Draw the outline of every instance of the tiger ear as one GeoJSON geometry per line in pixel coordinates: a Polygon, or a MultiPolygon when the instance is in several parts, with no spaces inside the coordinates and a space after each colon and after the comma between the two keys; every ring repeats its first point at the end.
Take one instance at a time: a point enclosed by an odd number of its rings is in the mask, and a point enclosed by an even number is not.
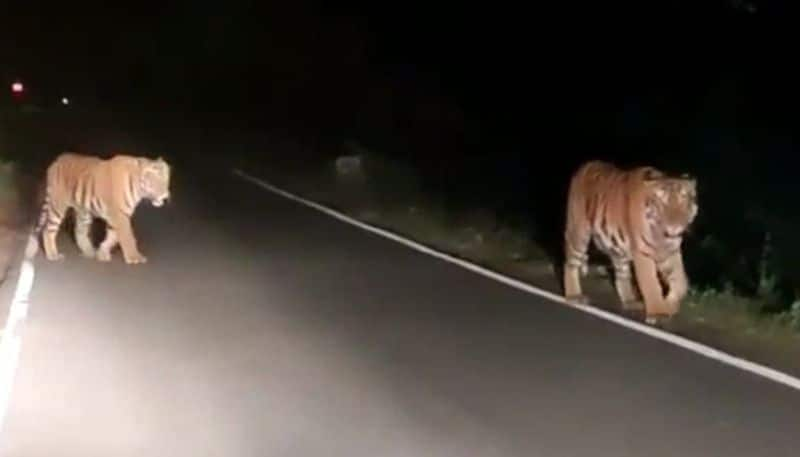
{"type": "Polygon", "coordinates": [[[683,180],[688,188],[693,191],[696,190],[697,181],[695,177],[688,173],[682,173],[679,178],[679,179],[683,180]]]}
{"type": "Polygon", "coordinates": [[[144,157],[141,157],[137,158],[137,164],[140,170],[146,171],[147,170],[151,169],[153,161],[151,159],[144,157]]]}
{"type": "Polygon", "coordinates": [[[644,171],[642,178],[646,185],[650,186],[659,184],[663,181],[664,177],[663,173],[656,169],[652,167],[647,167],[644,171]]]}
{"type": "Polygon", "coordinates": [[[660,187],[663,182],[663,177],[657,176],[645,176],[644,181],[645,186],[649,188],[653,188],[660,187]]]}

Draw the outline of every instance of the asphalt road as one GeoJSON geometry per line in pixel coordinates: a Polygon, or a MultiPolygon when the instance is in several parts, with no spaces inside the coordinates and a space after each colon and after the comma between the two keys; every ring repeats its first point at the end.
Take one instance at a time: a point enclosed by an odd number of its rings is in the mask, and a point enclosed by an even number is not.
{"type": "Polygon", "coordinates": [[[117,254],[110,265],[80,258],[70,238],[59,239],[67,258],[58,264],[36,258],[37,274],[10,410],[0,439],[0,455],[12,457],[125,456],[341,456],[345,457],[502,456],[651,456],[797,456],[800,392],[602,320],[522,292],[357,229],[241,181],[223,170],[194,174],[184,169],[175,182],[172,203],[162,209],[141,206],[134,222],[147,265],[126,266],[117,254]]]}

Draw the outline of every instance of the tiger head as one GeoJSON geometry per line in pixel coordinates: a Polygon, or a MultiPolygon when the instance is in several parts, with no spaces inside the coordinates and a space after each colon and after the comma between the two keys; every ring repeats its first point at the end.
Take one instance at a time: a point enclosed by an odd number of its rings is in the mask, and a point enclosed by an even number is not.
{"type": "Polygon", "coordinates": [[[139,159],[141,175],[140,183],[143,193],[143,197],[149,199],[155,207],[161,207],[170,197],[170,178],[171,170],[169,164],[160,157],[154,160],[146,158],[139,159]]]}
{"type": "Polygon", "coordinates": [[[648,196],[647,201],[646,214],[652,228],[656,228],[665,239],[675,241],[681,238],[694,220],[698,211],[698,206],[696,196],[696,179],[685,174],[679,177],[671,177],[660,175],[654,176],[646,176],[644,181],[648,196]]]}

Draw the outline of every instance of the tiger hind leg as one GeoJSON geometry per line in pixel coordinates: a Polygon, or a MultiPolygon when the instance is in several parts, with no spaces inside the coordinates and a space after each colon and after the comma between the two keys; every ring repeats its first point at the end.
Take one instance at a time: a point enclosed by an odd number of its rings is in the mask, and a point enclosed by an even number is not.
{"type": "Polygon", "coordinates": [[[64,206],[48,203],[45,208],[42,216],[43,220],[42,236],[43,248],[47,259],[51,261],[58,261],[65,257],[58,251],[56,239],[67,208],[64,206]]]}
{"type": "Polygon", "coordinates": [[[84,257],[92,258],[95,257],[95,250],[90,238],[90,234],[92,219],[91,213],[87,211],[75,211],[75,225],[74,232],[76,241],[81,252],[84,257]]]}
{"type": "Polygon", "coordinates": [[[586,275],[588,271],[588,247],[590,240],[590,230],[568,230],[565,239],[565,259],[563,276],[564,290],[564,295],[567,300],[573,303],[582,304],[588,304],[588,297],[583,294],[581,283],[581,277],[586,275]]]}

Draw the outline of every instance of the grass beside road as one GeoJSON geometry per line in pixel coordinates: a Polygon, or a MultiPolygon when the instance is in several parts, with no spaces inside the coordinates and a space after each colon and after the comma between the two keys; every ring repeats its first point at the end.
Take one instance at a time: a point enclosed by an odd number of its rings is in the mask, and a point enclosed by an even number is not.
{"type": "MultiPolygon", "coordinates": [[[[557,294],[562,293],[556,267],[545,252],[553,252],[533,242],[536,226],[501,220],[488,208],[454,209],[445,205],[442,199],[424,192],[413,169],[402,163],[367,151],[355,144],[349,144],[349,154],[361,157],[361,172],[344,175],[337,172],[333,159],[323,160],[306,157],[302,160],[272,159],[246,159],[241,163],[245,168],[277,185],[307,198],[337,209],[361,221],[387,229],[444,252],[473,262],[557,294]]],[[[785,313],[766,315],[760,312],[761,303],[758,297],[745,297],[728,290],[700,290],[696,288],[689,293],[678,316],[664,326],[666,330],[761,364],[800,376],[800,305],[785,313]]],[[[607,271],[600,265],[594,265],[584,283],[594,305],[612,311],[619,311],[619,302],[607,271]]]]}

